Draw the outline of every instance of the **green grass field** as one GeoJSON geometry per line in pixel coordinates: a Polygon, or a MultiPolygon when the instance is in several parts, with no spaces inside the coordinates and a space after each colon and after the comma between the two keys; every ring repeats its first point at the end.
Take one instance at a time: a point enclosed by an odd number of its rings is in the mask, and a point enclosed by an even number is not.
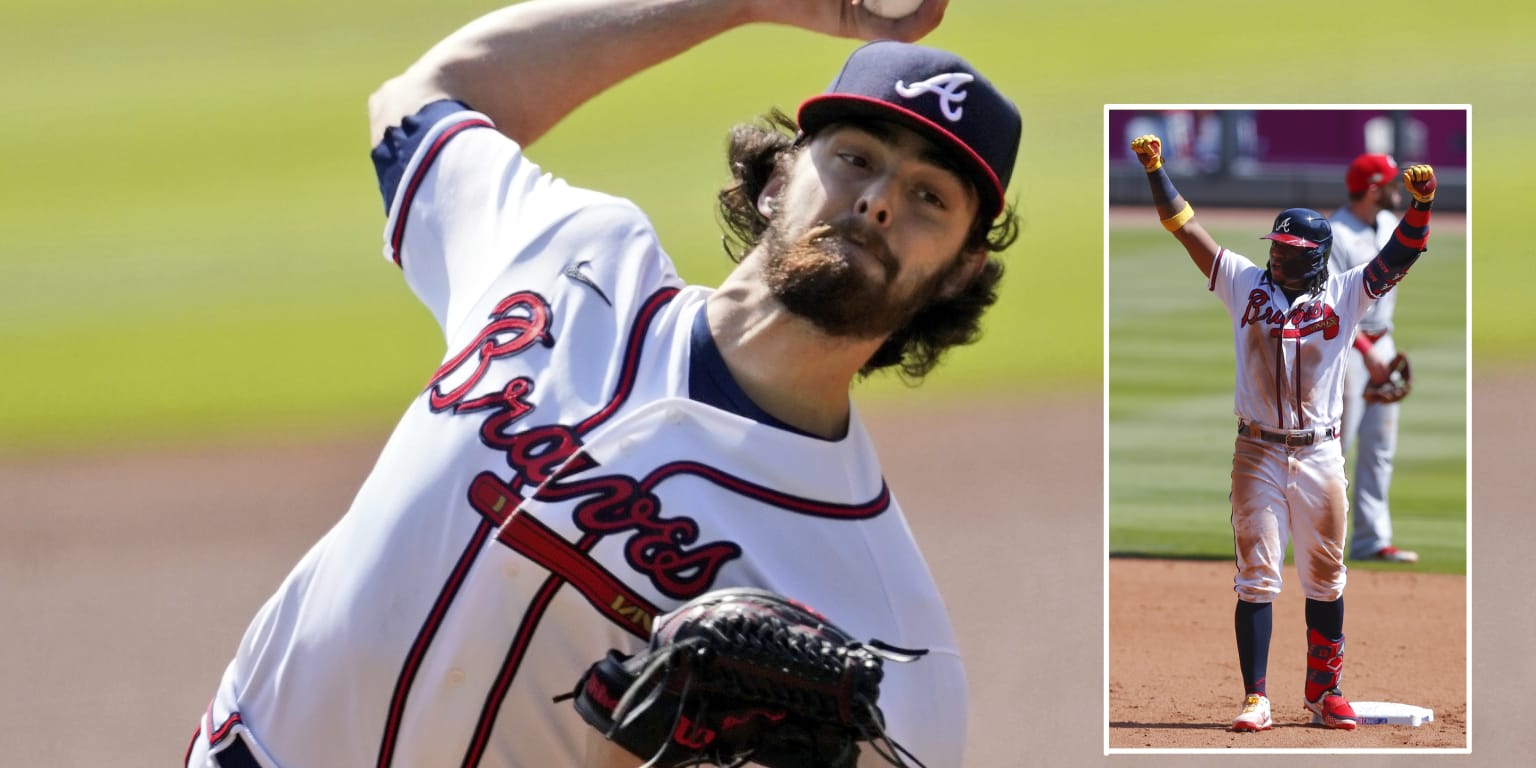
{"type": "MultiPolygon", "coordinates": [[[[442,36],[491,6],[483,3],[334,3],[194,4],[163,1],[133,5],[25,2],[0,10],[0,55],[11,68],[38,75],[18,80],[0,111],[0,151],[10,183],[0,186],[0,355],[13,373],[0,393],[0,453],[67,451],[169,439],[248,434],[309,434],[390,424],[443,354],[438,330],[379,252],[383,215],[367,152],[365,102],[370,91],[442,36]]],[[[713,284],[729,270],[713,215],[713,194],[725,177],[723,148],[728,128],[778,105],[790,109],[823,87],[854,43],[771,26],[738,30],[623,84],[573,115],[529,153],[546,168],[574,182],[633,198],[651,215],[685,279],[713,284]]],[[[1052,217],[1077,233],[1098,227],[1098,176],[1052,160],[1019,174],[1030,178],[1012,194],[1031,226],[1008,258],[1014,270],[981,345],[958,351],[924,389],[925,397],[1097,386],[1100,375],[1097,314],[1101,272],[1096,252],[1057,260],[1028,188],[1047,179],[1084,202],[1052,217]],[[1089,320],[1050,334],[1015,335],[1043,312],[1089,320]]],[[[1010,91],[1027,96],[1030,74],[1011,60],[1010,37],[973,18],[957,22],[951,39],[1010,91]]],[[[1062,117],[1060,106],[1030,110],[1030,142],[1047,142],[1062,117]]],[[[863,397],[881,398],[906,389],[892,377],[863,384],[863,397]]],[[[1097,168],[1094,148],[1077,146],[1082,168],[1097,168]]],[[[1097,105],[1084,104],[1078,121],[1096,124],[1097,105]]]]}
{"type": "MultiPolygon", "coordinates": [[[[1233,413],[1233,351],[1230,323],[1220,301],[1205,290],[1204,280],[1177,242],[1153,222],[1153,227],[1112,226],[1109,236],[1108,454],[1109,544],[1111,553],[1230,559],[1232,555],[1228,495],[1235,420],[1233,413]]],[[[1432,238],[1431,248],[1400,286],[1395,335],[1414,363],[1415,387],[1402,407],[1398,451],[1391,494],[1395,544],[1421,552],[1420,570],[1464,572],[1466,565],[1466,413],[1466,240],[1463,233],[1440,225],[1432,238]]],[[[1268,216],[1256,218],[1251,229],[1211,228],[1216,239],[1253,258],[1264,259],[1262,243],[1256,239],[1269,225],[1268,216]]]]}
{"type": "MultiPolygon", "coordinates": [[[[364,106],[368,93],[437,40],[495,3],[305,2],[17,0],[0,6],[0,63],[9,74],[0,118],[0,354],[8,374],[0,391],[0,454],[63,452],[232,435],[320,433],[387,426],[419,388],[443,352],[435,327],[379,253],[382,216],[367,154],[364,106]]],[[[1534,13],[1526,6],[1500,11],[1498,25],[1458,7],[1380,3],[1375,18],[1410,13],[1417,28],[1434,29],[1434,45],[1390,68],[1377,54],[1319,45],[1326,57],[1298,51],[1292,36],[1249,33],[1270,11],[1201,0],[1180,5],[1178,23],[1155,24],[1117,4],[953,0],[944,26],[927,42],[961,51],[1020,103],[1025,117],[1023,147],[1011,193],[1024,223],[1023,237],[1007,257],[1010,272],[981,344],[959,351],[923,389],[922,399],[1048,390],[1096,393],[1102,384],[1102,104],[1177,101],[1209,103],[1288,102],[1473,103],[1476,168],[1476,242],[1479,255],[1476,353],[1495,364],[1529,353],[1536,331],[1520,310],[1520,281],[1500,279],[1524,251],[1514,228],[1525,174],[1517,163],[1534,109],[1521,99],[1530,70],[1523,35],[1534,13]]],[[[614,89],[572,116],[529,154],[570,181],[633,198],[651,214],[686,279],[711,284],[726,272],[711,211],[727,128],[774,105],[790,108],[825,85],[853,43],[774,26],[732,32],[614,89]]],[[[907,394],[898,380],[879,379],[858,388],[865,400],[907,394]]]]}

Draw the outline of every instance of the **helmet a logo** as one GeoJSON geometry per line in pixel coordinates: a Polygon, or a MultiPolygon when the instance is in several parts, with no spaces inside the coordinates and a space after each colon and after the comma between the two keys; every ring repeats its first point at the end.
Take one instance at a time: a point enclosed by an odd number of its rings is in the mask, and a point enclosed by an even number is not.
{"type": "Polygon", "coordinates": [[[1275,231],[1288,233],[1292,218],[1288,217],[1278,222],[1275,228],[1275,231]]]}
{"type": "Polygon", "coordinates": [[[960,105],[965,99],[967,95],[963,88],[975,79],[973,75],[965,73],[943,73],[909,85],[900,80],[895,83],[895,91],[904,98],[912,99],[927,93],[935,94],[939,100],[941,112],[950,122],[958,122],[962,117],[963,109],[960,105]]]}

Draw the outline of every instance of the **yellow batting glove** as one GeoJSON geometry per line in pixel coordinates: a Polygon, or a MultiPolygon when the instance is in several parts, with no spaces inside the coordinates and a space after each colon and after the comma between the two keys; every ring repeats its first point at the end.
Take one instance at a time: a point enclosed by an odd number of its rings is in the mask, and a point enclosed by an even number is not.
{"type": "Polygon", "coordinates": [[[1433,168],[1428,164],[1412,165],[1402,171],[1402,179],[1407,189],[1417,202],[1427,204],[1434,200],[1437,185],[1433,168]]]}
{"type": "Polygon", "coordinates": [[[1156,135],[1148,134],[1134,138],[1131,143],[1131,147],[1147,173],[1151,173],[1162,167],[1161,154],[1161,141],[1156,135]]]}

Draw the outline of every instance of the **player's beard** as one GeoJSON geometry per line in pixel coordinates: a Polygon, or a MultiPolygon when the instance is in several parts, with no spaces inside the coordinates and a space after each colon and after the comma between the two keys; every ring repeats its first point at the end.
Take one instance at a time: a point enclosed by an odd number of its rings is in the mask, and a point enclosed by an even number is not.
{"type": "Polygon", "coordinates": [[[1277,262],[1272,258],[1269,264],[1271,280],[1276,284],[1289,290],[1300,290],[1304,287],[1307,274],[1311,265],[1305,259],[1295,259],[1277,262]]]}
{"type": "Polygon", "coordinates": [[[900,265],[879,233],[854,219],[843,219],[830,224],[818,224],[797,237],[786,231],[780,219],[771,223],[763,238],[766,251],[765,278],[772,295],[788,309],[830,336],[866,339],[882,338],[904,326],[933,293],[925,288],[924,295],[902,298],[891,294],[900,265]],[[874,279],[841,249],[858,247],[849,238],[862,242],[862,248],[881,268],[874,279]]]}
{"type": "Polygon", "coordinates": [[[1287,290],[1298,291],[1304,289],[1307,281],[1307,274],[1312,268],[1312,260],[1308,254],[1293,254],[1277,259],[1272,253],[1267,265],[1270,279],[1273,283],[1287,290]]]}
{"type": "Polygon", "coordinates": [[[1401,210],[1403,196],[1394,188],[1389,187],[1381,189],[1378,199],[1378,208],[1391,213],[1395,213],[1401,210]]]}

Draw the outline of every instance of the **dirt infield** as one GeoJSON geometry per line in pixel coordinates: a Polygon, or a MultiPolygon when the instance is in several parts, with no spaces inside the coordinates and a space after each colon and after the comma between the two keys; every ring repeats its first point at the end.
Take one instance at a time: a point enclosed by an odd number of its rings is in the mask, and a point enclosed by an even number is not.
{"type": "MultiPolygon", "coordinates": [[[[0,766],[174,766],[250,618],[300,556],[345,510],[384,442],[381,434],[308,445],[234,445],[67,459],[0,461],[0,611],[8,626],[0,648],[0,766]]],[[[1095,592],[1100,542],[1092,533],[1101,510],[1101,412],[1097,398],[878,410],[865,414],[888,474],[946,596],[972,674],[971,765],[1016,766],[1015,745],[1001,736],[1018,728],[1020,708],[1002,705],[1044,680],[1033,660],[1072,638],[1028,633],[1041,565],[1061,557],[1062,545],[1078,553],[1071,562],[1089,595],[1095,592]],[[1086,534],[1064,543],[1053,532],[1070,530],[1086,534]]],[[[1091,674],[1099,662],[1091,646],[1082,666],[1091,674]]],[[[1090,596],[1080,606],[1094,617],[1097,600],[1090,596]]]]}
{"type": "MultiPolygon", "coordinates": [[[[1401,702],[1433,708],[1435,721],[1421,726],[1373,726],[1348,734],[1313,725],[1302,704],[1306,649],[1302,598],[1292,581],[1276,603],[1268,679],[1276,726],[1266,734],[1234,734],[1224,727],[1239,711],[1243,689],[1237,665],[1232,623],[1234,599],[1231,563],[1118,559],[1109,563],[1109,711],[1111,748],[1463,748],[1467,746],[1466,578],[1458,575],[1353,570],[1347,588],[1345,691],[1354,700],[1401,702]]],[[[1295,571],[1287,565],[1288,582],[1295,571]]]]}

